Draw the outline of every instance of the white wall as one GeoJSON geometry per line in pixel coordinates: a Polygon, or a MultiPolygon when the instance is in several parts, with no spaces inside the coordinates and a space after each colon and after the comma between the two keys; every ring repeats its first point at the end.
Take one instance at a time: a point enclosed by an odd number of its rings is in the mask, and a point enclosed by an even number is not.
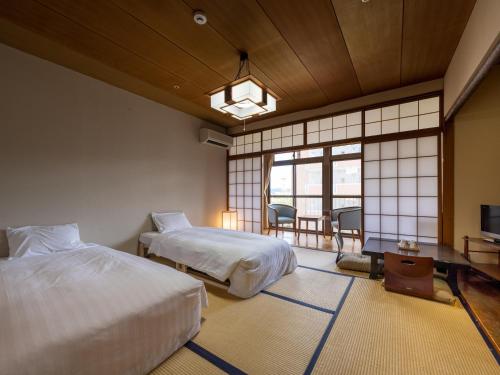
{"type": "MultiPolygon", "coordinates": [[[[226,208],[226,172],[225,151],[198,143],[198,131],[201,126],[213,126],[197,118],[143,98],[54,64],[0,44],[0,169],[2,176],[0,183],[0,230],[10,226],[79,222],[82,240],[99,243],[134,253],[139,233],[152,227],[147,213],[159,209],[183,209],[195,225],[220,225],[220,211],[226,208]]],[[[3,230],[0,234],[0,255],[6,255],[6,243],[3,230]]]]}

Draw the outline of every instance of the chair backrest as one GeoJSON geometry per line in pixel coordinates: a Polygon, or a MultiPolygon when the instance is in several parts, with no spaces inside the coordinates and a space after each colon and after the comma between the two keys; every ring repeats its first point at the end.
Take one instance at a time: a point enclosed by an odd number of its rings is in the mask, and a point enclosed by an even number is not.
{"type": "Polygon", "coordinates": [[[353,208],[342,210],[338,215],[339,230],[361,230],[361,207],[357,207],[353,208]]]}
{"type": "Polygon", "coordinates": [[[275,222],[275,212],[277,212],[277,215],[281,217],[294,218],[295,220],[296,216],[297,210],[292,206],[281,204],[269,204],[268,207],[268,220],[273,223],[275,222]]]}
{"type": "Polygon", "coordinates": [[[338,215],[342,212],[357,209],[361,209],[361,207],[359,206],[351,206],[349,207],[345,207],[334,209],[330,211],[331,215],[331,220],[333,221],[337,221],[338,219],[338,215]]]}
{"type": "Polygon", "coordinates": [[[396,292],[426,298],[433,298],[433,257],[421,257],[384,252],[384,265],[385,289],[396,292]]]}

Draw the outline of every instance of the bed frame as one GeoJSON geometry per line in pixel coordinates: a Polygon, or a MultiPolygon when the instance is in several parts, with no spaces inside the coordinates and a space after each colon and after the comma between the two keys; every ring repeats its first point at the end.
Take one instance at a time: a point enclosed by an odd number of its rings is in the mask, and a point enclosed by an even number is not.
{"type": "Polygon", "coordinates": [[[141,257],[147,258],[158,262],[174,268],[180,272],[187,273],[196,278],[208,284],[227,291],[230,285],[229,281],[221,282],[210,276],[203,273],[190,268],[187,265],[175,262],[167,258],[161,257],[148,253],[149,248],[145,246],[142,242],[138,241],[137,253],[141,257]]]}

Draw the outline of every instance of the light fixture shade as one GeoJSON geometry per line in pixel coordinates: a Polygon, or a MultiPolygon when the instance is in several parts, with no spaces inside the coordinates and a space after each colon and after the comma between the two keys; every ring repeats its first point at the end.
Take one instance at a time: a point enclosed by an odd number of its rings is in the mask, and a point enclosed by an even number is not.
{"type": "Polygon", "coordinates": [[[261,104],[263,101],[263,92],[262,88],[257,85],[249,79],[231,87],[231,99],[235,102],[242,102],[248,99],[250,101],[256,104],[261,104]]]}
{"type": "Polygon", "coordinates": [[[222,221],[223,229],[236,230],[237,230],[237,211],[223,211],[222,214],[222,221]]]}
{"type": "Polygon", "coordinates": [[[273,96],[268,93],[267,96],[267,105],[264,105],[263,108],[267,111],[259,114],[260,115],[275,111],[276,109],[276,100],[273,96]]]}
{"type": "Polygon", "coordinates": [[[244,120],[256,115],[263,115],[275,111],[277,98],[266,89],[261,84],[257,84],[252,76],[247,76],[232,83],[225,87],[219,89],[210,94],[211,107],[223,113],[226,113],[239,120],[244,120]]]}
{"type": "Polygon", "coordinates": [[[225,101],[225,95],[224,90],[221,91],[216,93],[210,96],[211,103],[211,107],[221,112],[226,113],[225,111],[220,108],[227,105],[225,101]]]}

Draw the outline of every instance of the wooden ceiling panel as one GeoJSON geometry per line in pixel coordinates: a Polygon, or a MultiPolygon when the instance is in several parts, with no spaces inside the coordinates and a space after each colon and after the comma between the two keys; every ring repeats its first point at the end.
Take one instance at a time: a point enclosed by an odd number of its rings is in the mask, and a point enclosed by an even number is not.
{"type": "Polygon", "coordinates": [[[476,0],[465,0],[461,1],[451,0],[404,0],[404,7],[402,69],[402,84],[409,84],[421,81],[439,78],[443,76],[452,57],[470,15],[475,4],[476,0]]]}
{"type": "Polygon", "coordinates": [[[331,0],[346,42],[363,94],[366,94],[400,86],[401,46],[401,42],[403,14],[403,0],[370,1],[365,3],[359,0],[331,0]]]}
{"type": "Polygon", "coordinates": [[[177,109],[213,123],[228,123],[235,126],[240,122],[231,118],[227,118],[219,112],[207,109],[206,105],[195,104],[193,100],[184,99],[175,92],[170,92],[150,83],[145,80],[126,73],[86,55],[82,54],[44,36],[14,23],[0,15],[0,42],[52,62],[63,66],[146,98],[177,109]]]}
{"type": "MultiPolygon", "coordinates": [[[[239,65],[239,51],[209,25],[201,26],[194,23],[192,14],[193,9],[183,2],[176,0],[160,0],[154,1],[132,0],[113,0],[115,4],[157,32],[195,58],[200,61],[225,78],[225,83],[234,79],[239,65]]],[[[250,62],[252,74],[283,99],[286,99],[287,95],[282,89],[257,67],[250,62]]],[[[219,86],[212,86],[209,91],[219,86]]]]}
{"type": "Polygon", "coordinates": [[[239,1],[215,0],[185,0],[192,9],[204,9],[209,19],[209,24],[227,40],[239,50],[248,51],[251,62],[267,75],[303,108],[326,104],[328,100],[315,81],[296,55],[291,49],[255,0],[239,1]]]}
{"type": "Polygon", "coordinates": [[[144,80],[151,84],[176,94],[187,99],[197,97],[203,94],[203,90],[160,68],[156,65],[150,63],[131,53],[127,50],[75,23],[60,14],[53,11],[38,2],[30,0],[18,0],[11,2],[0,2],[0,16],[4,17],[19,25],[59,43],[71,49],[84,54],[126,73],[144,80]],[[182,89],[176,90],[172,87],[178,83],[182,89]]]}
{"type": "MultiPolygon", "coordinates": [[[[240,51],[248,51],[252,74],[281,97],[275,112],[261,118],[317,107],[365,94],[442,76],[451,58],[476,0],[372,0],[364,4],[359,0],[215,0],[0,0],[0,41],[162,103],[225,126],[234,126],[241,122],[211,109],[206,93],[234,79],[238,65],[240,51]],[[208,23],[202,27],[193,22],[192,11],[201,8],[208,16],[208,23]]],[[[257,117],[248,122],[262,119],[257,117]]]]}
{"type": "Polygon", "coordinates": [[[49,8],[65,16],[73,21],[110,40],[153,64],[190,83],[201,88],[203,92],[207,92],[226,83],[226,79],[200,61],[196,59],[156,32],[109,1],[63,0],[38,0],[49,8]]]}
{"type": "Polygon", "coordinates": [[[327,97],[332,102],[358,96],[361,92],[357,78],[330,0],[288,0],[285,7],[282,0],[260,0],[259,3],[274,24],[311,74],[327,97]]]}

